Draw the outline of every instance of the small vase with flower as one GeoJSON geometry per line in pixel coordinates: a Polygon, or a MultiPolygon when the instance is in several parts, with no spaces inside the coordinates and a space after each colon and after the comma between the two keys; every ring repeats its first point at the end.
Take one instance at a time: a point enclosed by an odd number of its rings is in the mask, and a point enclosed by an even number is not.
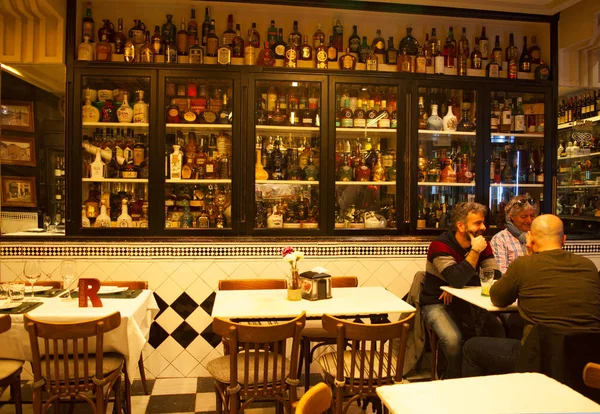
{"type": "Polygon", "coordinates": [[[298,301],[302,299],[302,292],[300,284],[298,268],[298,262],[304,257],[304,253],[298,251],[294,251],[294,248],[288,246],[283,249],[282,252],[283,259],[290,264],[291,268],[291,276],[287,280],[287,299],[293,301],[298,301]]]}

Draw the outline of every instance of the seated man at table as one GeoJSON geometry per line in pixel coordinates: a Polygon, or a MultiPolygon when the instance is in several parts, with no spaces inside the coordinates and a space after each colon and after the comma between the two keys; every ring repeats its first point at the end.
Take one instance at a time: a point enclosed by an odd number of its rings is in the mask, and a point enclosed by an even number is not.
{"type": "Polygon", "coordinates": [[[457,288],[480,285],[479,272],[480,268],[494,269],[499,277],[500,273],[491,248],[482,235],[486,228],[484,222],[487,211],[486,206],[473,202],[457,204],[452,213],[451,222],[451,229],[430,244],[427,256],[426,273],[420,297],[422,313],[425,322],[431,326],[439,339],[441,348],[448,363],[444,378],[460,377],[463,335],[465,328],[474,329],[474,315],[483,315],[481,322],[492,336],[503,336],[503,329],[497,319],[490,314],[474,311],[471,305],[461,301],[453,301],[450,294],[441,290],[441,286],[451,286],[457,288]]]}
{"type": "Polygon", "coordinates": [[[526,234],[530,230],[532,221],[537,217],[538,209],[534,200],[528,195],[517,195],[510,200],[505,209],[506,220],[505,229],[495,234],[491,239],[490,244],[495,258],[502,274],[506,273],[509,264],[519,257],[525,255],[526,234]]]}
{"type": "Polygon", "coordinates": [[[562,250],[566,237],[563,231],[563,222],[556,216],[549,214],[537,217],[533,222],[527,236],[527,255],[516,259],[508,268],[506,274],[492,286],[490,293],[492,304],[501,307],[508,306],[518,299],[519,312],[525,321],[525,326],[522,339],[494,338],[479,337],[468,340],[464,346],[462,368],[463,376],[473,376],[499,374],[513,372],[518,359],[521,346],[534,324],[541,324],[554,328],[600,328],[600,279],[597,268],[590,259],[562,250]]]}

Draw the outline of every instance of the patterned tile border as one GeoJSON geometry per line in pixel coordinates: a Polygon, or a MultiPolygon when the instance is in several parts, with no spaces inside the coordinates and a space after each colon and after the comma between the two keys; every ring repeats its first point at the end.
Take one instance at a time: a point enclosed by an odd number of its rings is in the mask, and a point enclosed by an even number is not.
{"type": "MultiPolygon", "coordinates": [[[[66,257],[87,258],[135,259],[140,258],[208,258],[216,260],[221,259],[261,259],[279,257],[282,247],[290,244],[294,247],[301,250],[307,255],[313,257],[327,258],[346,257],[380,257],[384,258],[405,257],[422,257],[426,255],[428,242],[407,243],[399,242],[395,244],[389,243],[350,243],[346,242],[317,244],[313,243],[269,243],[265,245],[246,243],[216,243],[203,245],[199,244],[171,243],[87,243],[83,244],[53,243],[15,243],[0,242],[0,257],[33,257],[56,258],[66,257]]],[[[566,244],[565,249],[572,252],[582,254],[600,254],[600,243],[594,242],[574,242],[566,244]]]]}

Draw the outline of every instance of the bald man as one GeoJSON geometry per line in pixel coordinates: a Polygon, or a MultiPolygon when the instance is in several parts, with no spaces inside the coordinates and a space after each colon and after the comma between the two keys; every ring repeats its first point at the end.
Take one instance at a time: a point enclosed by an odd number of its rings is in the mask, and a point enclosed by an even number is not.
{"type": "Polygon", "coordinates": [[[548,214],[537,217],[532,223],[531,228],[527,235],[527,255],[518,258],[510,264],[504,276],[493,285],[490,291],[491,302],[495,305],[503,308],[518,299],[519,312],[525,322],[522,340],[479,337],[471,339],[464,344],[462,372],[463,376],[491,375],[512,372],[518,357],[521,344],[526,338],[534,324],[541,324],[555,328],[600,328],[600,278],[598,270],[592,261],[586,258],[566,251],[562,249],[566,239],[564,234],[562,221],[556,216],[548,214]]]}

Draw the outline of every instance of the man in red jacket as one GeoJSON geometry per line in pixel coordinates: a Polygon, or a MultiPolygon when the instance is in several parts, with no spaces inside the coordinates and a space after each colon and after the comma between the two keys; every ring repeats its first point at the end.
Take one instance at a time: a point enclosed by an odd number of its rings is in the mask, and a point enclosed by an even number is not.
{"type": "MultiPolygon", "coordinates": [[[[489,243],[484,239],[483,234],[486,228],[484,223],[488,208],[478,203],[469,202],[456,205],[452,213],[451,222],[452,228],[429,245],[427,257],[426,274],[420,298],[422,314],[426,322],[432,327],[439,339],[440,344],[448,363],[445,378],[460,377],[463,335],[463,327],[474,328],[472,306],[462,301],[453,301],[450,294],[441,290],[442,285],[457,288],[480,285],[479,272],[480,268],[494,269],[497,279],[501,275],[489,243]]],[[[504,336],[501,324],[492,315],[482,313],[484,321],[481,321],[491,336],[504,336]]]]}

